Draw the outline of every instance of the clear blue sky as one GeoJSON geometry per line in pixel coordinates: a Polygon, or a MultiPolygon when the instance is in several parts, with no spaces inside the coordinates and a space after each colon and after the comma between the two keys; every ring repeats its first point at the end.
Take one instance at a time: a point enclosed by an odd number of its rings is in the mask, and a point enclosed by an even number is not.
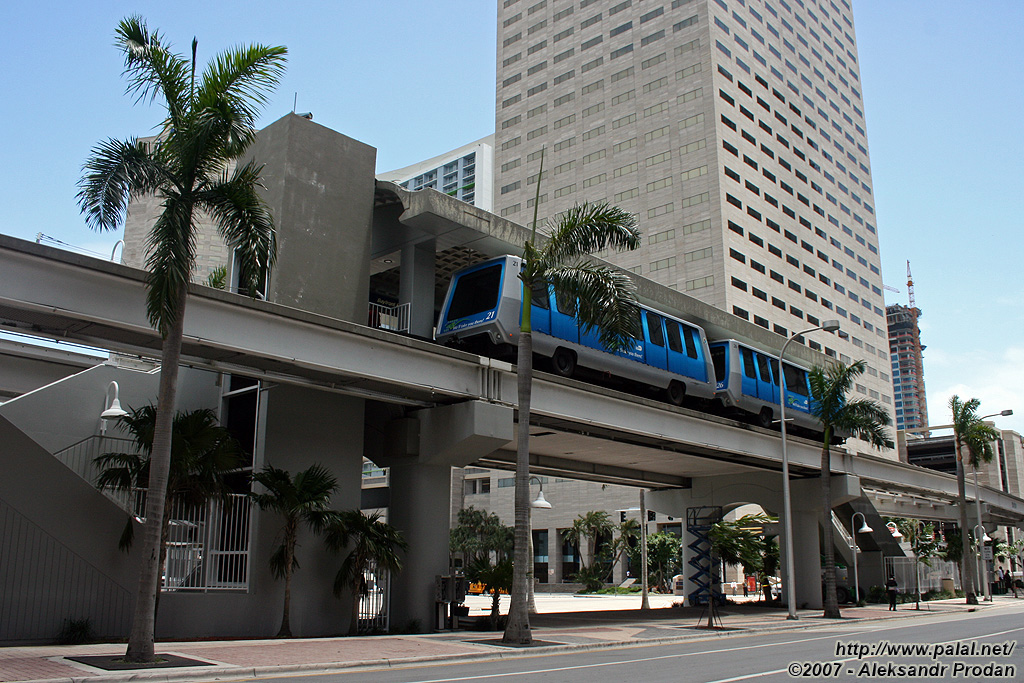
{"type": "MultiPolygon", "coordinates": [[[[102,138],[149,134],[161,113],[124,97],[120,55],[112,46],[113,28],[126,13],[139,12],[184,53],[193,36],[198,37],[200,63],[226,46],[252,42],[287,45],[290,53],[288,73],[261,122],[265,125],[290,111],[297,93],[297,111],[312,111],[317,122],[377,147],[380,172],[416,162],[494,132],[495,0],[355,0],[275,2],[57,2],[6,2],[0,9],[0,29],[5,53],[0,110],[4,171],[0,189],[0,232],[31,240],[39,232],[107,255],[119,235],[98,235],[86,229],[75,202],[76,182],[89,149],[102,138]]],[[[884,277],[899,293],[886,292],[888,303],[906,303],[906,260],[912,261],[917,305],[921,308],[930,422],[948,423],[946,403],[951,393],[981,397],[984,414],[1012,407],[1018,414],[997,424],[1024,432],[1024,278],[1021,263],[1024,127],[1018,123],[1024,104],[1020,31],[1024,26],[1024,3],[1019,0],[854,0],[884,277]]]]}

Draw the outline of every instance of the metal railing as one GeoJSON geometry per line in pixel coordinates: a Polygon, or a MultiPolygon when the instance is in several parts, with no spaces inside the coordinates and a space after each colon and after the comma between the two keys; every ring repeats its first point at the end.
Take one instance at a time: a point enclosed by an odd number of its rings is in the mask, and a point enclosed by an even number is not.
{"type": "MultiPolygon", "coordinates": [[[[164,569],[162,591],[198,591],[247,590],[249,578],[249,555],[252,502],[246,494],[229,494],[223,499],[216,499],[197,505],[178,500],[171,503],[168,525],[167,555],[164,569]]],[[[133,439],[119,437],[91,436],[55,453],[54,457],[94,486],[101,470],[95,465],[96,456],[111,452],[137,452],[133,439]]],[[[102,489],[103,494],[141,522],[145,519],[146,490],[141,488],[124,489],[102,489]]]]}
{"type": "Polygon", "coordinates": [[[893,575],[897,581],[899,592],[910,594],[915,593],[919,589],[921,593],[942,590],[951,579],[955,590],[960,588],[959,572],[955,563],[934,558],[930,558],[930,567],[918,562],[912,557],[884,557],[884,564],[885,576],[893,575]]]}
{"type": "Polygon", "coordinates": [[[389,618],[388,611],[390,588],[390,573],[372,563],[370,567],[364,574],[366,592],[359,598],[358,623],[358,632],[363,633],[386,633],[389,629],[389,618]]]}
{"type": "Polygon", "coordinates": [[[374,328],[405,333],[409,331],[411,306],[409,302],[395,306],[389,306],[370,302],[369,306],[368,325],[374,328]]]}

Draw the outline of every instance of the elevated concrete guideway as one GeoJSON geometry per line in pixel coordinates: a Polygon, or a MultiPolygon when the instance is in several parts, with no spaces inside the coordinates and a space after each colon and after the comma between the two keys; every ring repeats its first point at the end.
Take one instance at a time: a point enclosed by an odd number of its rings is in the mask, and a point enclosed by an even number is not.
{"type": "MultiPolygon", "coordinates": [[[[517,385],[511,365],[406,337],[204,287],[193,287],[187,315],[183,358],[191,366],[261,378],[285,384],[299,384],[405,406],[426,408],[473,401],[514,409],[517,385]]],[[[741,423],[569,380],[538,374],[533,393],[532,452],[534,470],[586,479],[656,487],[687,487],[692,477],[730,475],[780,469],[778,434],[741,423]]],[[[20,331],[140,355],[157,356],[161,340],[146,320],[143,271],[0,235],[0,324],[20,331]]],[[[833,473],[857,476],[862,484],[885,490],[912,493],[946,503],[956,499],[955,477],[881,458],[847,454],[839,448],[833,456],[833,473]]],[[[820,444],[794,437],[789,451],[794,476],[816,476],[820,461],[820,444]]],[[[1013,523],[1024,518],[1024,501],[985,487],[982,497],[991,516],[1013,523]]],[[[486,457],[480,464],[508,468],[515,460],[511,443],[486,457]]]]}

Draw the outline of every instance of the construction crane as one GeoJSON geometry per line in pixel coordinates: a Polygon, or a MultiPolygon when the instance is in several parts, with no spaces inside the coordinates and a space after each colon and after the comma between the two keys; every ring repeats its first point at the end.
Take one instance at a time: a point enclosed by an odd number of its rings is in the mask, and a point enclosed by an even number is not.
{"type": "Polygon", "coordinates": [[[908,295],[909,307],[912,309],[916,309],[914,293],[914,285],[912,277],[910,261],[908,259],[907,264],[907,279],[908,295]]]}

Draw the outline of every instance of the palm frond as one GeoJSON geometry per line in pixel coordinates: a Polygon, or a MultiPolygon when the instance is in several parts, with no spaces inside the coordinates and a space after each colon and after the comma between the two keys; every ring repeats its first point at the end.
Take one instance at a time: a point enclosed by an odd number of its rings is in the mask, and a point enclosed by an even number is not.
{"type": "Polygon", "coordinates": [[[846,402],[843,410],[835,421],[835,426],[841,431],[847,432],[877,448],[893,448],[893,443],[889,435],[887,426],[891,424],[890,414],[872,400],[864,399],[857,399],[846,402]]]}
{"type": "Polygon", "coordinates": [[[195,228],[192,204],[176,195],[165,194],[164,209],[157,218],[147,239],[148,258],[146,264],[148,270],[147,279],[147,314],[150,322],[164,337],[177,316],[195,263],[195,228]]]}
{"type": "Polygon", "coordinates": [[[229,246],[233,248],[239,259],[242,273],[249,277],[249,282],[239,283],[254,293],[260,284],[257,279],[262,277],[276,260],[276,246],[275,229],[273,217],[258,192],[263,167],[250,162],[235,170],[231,177],[202,190],[197,199],[203,207],[213,218],[229,246]]]}
{"type": "Polygon", "coordinates": [[[619,207],[610,206],[606,203],[583,203],[574,206],[557,217],[554,222],[549,239],[540,250],[540,259],[548,268],[571,262],[583,256],[608,247],[630,250],[640,247],[640,234],[635,216],[619,207]]]}
{"type": "MultiPolygon", "coordinates": [[[[827,437],[837,431],[846,432],[866,441],[878,448],[893,448],[887,427],[891,422],[890,414],[871,399],[847,399],[847,395],[855,387],[855,381],[866,369],[865,361],[859,360],[849,364],[833,363],[827,367],[815,366],[808,375],[810,390],[810,413],[820,421],[827,437]]],[[[828,448],[828,438],[825,438],[824,448],[828,448]]]]}
{"type": "Polygon", "coordinates": [[[280,81],[285,71],[287,48],[280,46],[268,46],[256,44],[225,51],[213,59],[204,70],[195,99],[197,109],[220,108],[216,103],[225,102],[242,115],[239,120],[249,129],[254,125],[260,108],[268,102],[270,94],[280,81]]]}
{"type": "Polygon", "coordinates": [[[78,183],[79,190],[76,196],[81,210],[90,228],[101,232],[115,229],[125,221],[129,200],[156,190],[165,175],[162,167],[134,137],[126,141],[109,139],[96,146],[83,166],[84,175],[78,183]]]}
{"type": "Polygon", "coordinates": [[[187,95],[191,79],[190,63],[183,58],[170,52],[157,31],[150,32],[143,19],[137,14],[121,21],[115,32],[115,45],[123,51],[125,60],[123,76],[128,80],[127,93],[136,96],[136,101],[153,101],[159,93],[163,96],[168,112],[168,119],[172,127],[177,127],[188,107],[187,95]]]}
{"type": "Polygon", "coordinates": [[[553,286],[560,300],[570,302],[585,332],[597,329],[602,344],[614,352],[626,347],[632,339],[637,339],[642,335],[639,306],[633,281],[624,272],[586,262],[556,267],[547,271],[546,278],[553,286]]]}
{"type": "Polygon", "coordinates": [[[134,526],[135,521],[133,517],[128,516],[126,523],[118,542],[118,549],[124,552],[128,552],[133,544],[135,531],[134,526]]]}

